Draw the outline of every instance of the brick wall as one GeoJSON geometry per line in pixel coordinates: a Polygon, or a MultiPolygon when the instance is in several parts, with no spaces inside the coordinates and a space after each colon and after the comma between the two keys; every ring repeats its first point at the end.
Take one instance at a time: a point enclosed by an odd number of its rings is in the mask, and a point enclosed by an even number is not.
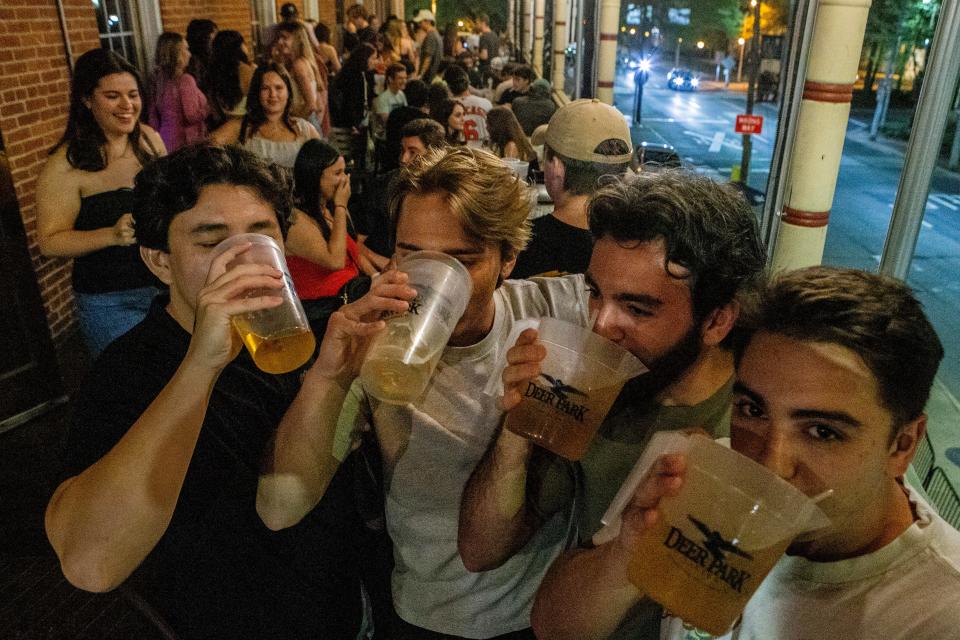
{"type": "Polygon", "coordinates": [[[328,26],[335,34],[335,25],[337,24],[336,15],[336,4],[335,0],[318,0],[318,20],[328,26]]]}
{"type": "Polygon", "coordinates": [[[248,42],[252,42],[251,19],[251,12],[250,3],[246,0],[160,0],[161,18],[164,30],[185,34],[188,23],[194,18],[204,18],[213,20],[221,30],[235,30],[240,32],[248,42]]]}
{"type": "MultiPolygon", "coordinates": [[[[69,260],[47,259],[40,256],[36,240],[36,216],[35,193],[36,179],[51,147],[64,132],[69,96],[69,74],[56,6],[54,2],[30,0],[3,0],[0,10],[0,125],[14,181],[17,197],[51,332],[56,342],[60,343],[74,326],[69,260]]],[[[89,0],[64,0],[64,9],[73,51],[75,56],[99,45],[95,16],[89,0]]]]}

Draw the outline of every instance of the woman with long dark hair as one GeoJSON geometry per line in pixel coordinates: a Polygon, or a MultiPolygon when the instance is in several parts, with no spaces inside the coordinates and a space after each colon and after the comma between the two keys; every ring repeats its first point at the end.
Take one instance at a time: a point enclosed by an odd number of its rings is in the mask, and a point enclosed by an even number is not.
{"type": "Polygon", "coordinates": [[[345,301],[352,301],[364,293],[369,284],[369,277],[375,270],[362,256],[360,242],[353,227],[348,208],[351,193],[350,180],[343,157],[337,149],[321,140],[310,140],[303,144],[294,165],[294,192],[297,208],[286,242],[288,267],[296,289],[316,334],[322,336],[328,316],[345,301]]]}
{"type": "Polygon", "coordinates": [[[186,39],[191,56],[187,70],[196,80],[198,85],[203,91],[207,91],[209,76],[209,65],[211,54],[212,42],[218,30],[216,23],[208,19],[193,19],[188,23],[186,31],[186,39]]]}
{"type": "Polygon", "coordinates": [[[73,287],[80,329],[93,356],[136,324],[146,315],[158,284],[140,258],[135,235],[132,190],[135,176],[145,164],[165,153],[164,143],[155,130],[138,122],[142,107],[143,86],[137,70],[118,55],[106,49],[93,49],[78,58],[74,67],[66,132],[53,148],[40,174],[37,187],[38,237],[41,252],[48,257],[73,258],[73,287]]]}
{"type": "Polygon", "coordinates": [[[304,120],[290,115],[292,89],[291,80],[282,64],[270,62],[257,68],[252,78],[246,104],[246,113],[241,120],[230,120],[211,134],[211,140],[216,144],[224,145],[237,143],[260,156],[282,167],[292,169],[301,146],[308,140],[321,137],[315,128],[304,120]]]}
{"type": "Polygon", "coordinates": [[[489,144],[491,151],[501,158],[513,158],[529,162],[536,160],[536,154],[514,113],[508,107],[498,106],[490,110],[487,114],[487,128],[489,139],[489,144]]]}
{"type": "Polygon", "coordinates": [[[458,100],[448,98],[431,108],[431,117],[442,125],[446,133],[446,140],[449,145],[465,145],[466,141],[464,131],[464,123],[465,109],[463,103],[458,100]]]}
{"type": "Polygon", "coordinates": [[[156,64],[151,83],[151,106],[148,119],[150,125],[158,131],[167,149],[171,152],[184,145],[202,140],[206,134],[205,120],[208,114],[207,100],[192,75],[186,72],[191,55],[184,39],[179,33],[165,32],[158,37],[155,60],[156,64]]]}
{"type": "Polygon", "coordinates": [[[242,118],[246,112],[246,97],[255,68],[250,62],[249,53],[242,35],[238,31],[227,30],[218,32],[213,41],[209,72],[209,81],[208,92],[210,112],[208,123],[213,130],[229,120],[242,118]]]}

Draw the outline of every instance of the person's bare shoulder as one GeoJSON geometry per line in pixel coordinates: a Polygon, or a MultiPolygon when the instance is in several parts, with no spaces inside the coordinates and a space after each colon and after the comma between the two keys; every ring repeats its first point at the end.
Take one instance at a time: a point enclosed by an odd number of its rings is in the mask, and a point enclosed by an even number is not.
{"type": "Polygon", "coordinates": [[[221,146],[235,143],[239,140],[242,123],[242,119],[231,119],[210,134],[209,138],[212,144],[221,146]]]}
{"type": "Polygon", "coordinates": [[[157,151],[159,155],[167,155],[167,150],[163,141],[158,132],[147,124],[141,123],[141,130],[143,135],[148,139],[150,144],[147,147],[148,151],[152,145],[153,150],[157,151]]]}

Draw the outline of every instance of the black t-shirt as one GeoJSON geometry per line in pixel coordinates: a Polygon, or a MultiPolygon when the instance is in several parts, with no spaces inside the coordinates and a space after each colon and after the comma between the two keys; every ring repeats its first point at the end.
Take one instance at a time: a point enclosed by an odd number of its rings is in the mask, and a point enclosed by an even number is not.
{"type": "Polygon", "coordinates": [[[377,32],[369,26],[359,29],[355,34],[344,30],[343,41],[344,54],[348,54],[354,50],[360,43],[366,43],[375,44],[377,35],[377,32]]]}
{"type": "MultiPolygon", "coordinates": [[[[299,387],[299,372],[278,376],[260,372],[244,350],[222,373],[214,386],[204,423],[168,530],[127,582],[160,612],[182,638],[245,639],[355,638],[361,617],[358,565],[361,524],[356,508],[351,470],[343,464],[318,506],[296,526],[274,533],[263,525],[254,509],[258,476],[265,449],[299,387]]],[[[165,310],[166,296],[159,296],[145,320],[109,346],[97,362],[77,398],[66,450],[67,473],[74,476],[108,453],[166,385],[185,356],[190,337],[165,310]]]]}
{"type": "Polygon", "coordinates": [[[566,224],[552,215],[545,215],[533,221],[531,242],[519,256],[511,277],[519,279],[545,274],[583,273],[588,269],[593,243],[592,236],[588,230],[566,224]]]}
{"type": "Polygon", "coordinates": [[[388,207],[391,183],[398,173],[398,169],[393,169],[387,172],[371,177],[357,203],[355,219],[359,233],[366,235],[365,246],[381,256],[390,257],[394,252],[394,246],[391,241],[390,224],[388,207]]]}
{"type": "Polygon", "coordinates": [[[500,99],[497,103],[499,105],[511,104],[516,98],[527,95],[527,91],[521,92],[517,91],[512,88],[508,88],[510,89],[505,90],[500,99]]]}

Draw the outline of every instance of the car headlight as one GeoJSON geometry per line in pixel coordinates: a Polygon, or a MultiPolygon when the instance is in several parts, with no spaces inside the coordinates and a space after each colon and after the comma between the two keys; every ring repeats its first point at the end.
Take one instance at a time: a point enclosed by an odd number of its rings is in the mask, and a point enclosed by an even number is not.
{"type": "Polygon", "coordinates": [[[681,78],[675,77],[674,77],[671,82],[676,86],[680,86],[683,82],[681,78]]]}
{"type": "Polygon", "coordinates": [[[693,78],[690,80],[690,84],[694,87],[697,87],[699,84],[699,79],[697,78],[693,78]]]}
{"type": "Polygon", "coordinates": [[[651,62],[649,58],[644,58],[639,61],[637,67],[642,71],[646,72],[650,71],[651,67],[651,62]]]}

